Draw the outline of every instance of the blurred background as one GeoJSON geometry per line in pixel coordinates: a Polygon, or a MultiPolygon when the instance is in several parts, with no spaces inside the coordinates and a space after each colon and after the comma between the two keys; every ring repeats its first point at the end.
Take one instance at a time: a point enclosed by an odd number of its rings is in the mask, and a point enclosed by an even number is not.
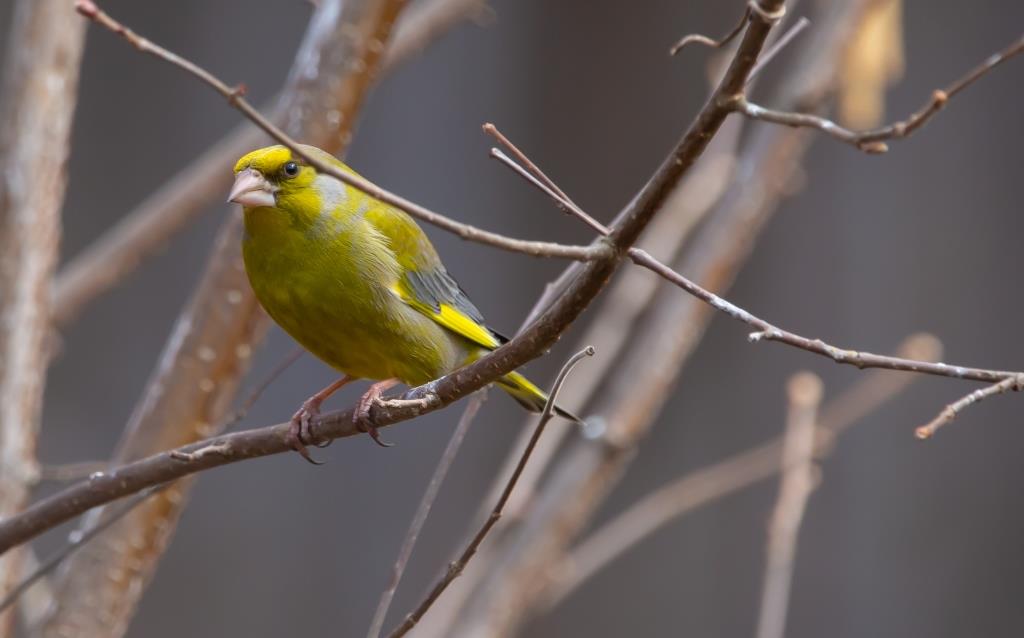
{"type": "MultiPolygon", "coordinates": [[[[462,221],[518,237],[585,243],[590,233],[486,155],[491,143],[479,126],[490,120],[520,144],[583,208],[605,222],[633,195],[667,152],[706,97],[707,51],[696,48],[670,59],[666,48],[686,32],[723,33],[735,23],[742,1],[493,0],[494,17],[485,26],[463,25],[381,83],[365,106],[348,160],[363,174],[394,191],[462,221]]],[[[1024,63],[1017,59],[972,87],[922,131],[883,156],[868,156],[820,135],[809,154],[802,189],[781,204],[729,298],[781,326],[840,345],[887,353],[910,332],[929,330],[944,340],[946,361],[1002,369],[1024,368],[1024,346],[1017,330],[1024,306],[1014,281],[1023,267],[1021,201],[1024,63]]],[[[912,430],[975,386],[943,378],[925,378],[846,437],[823,468],[823,484],[811,498],[797,553],[788,634],[792,636],[1021,635],[1024,514],[1019,508],[1024,469],[1021,397],[1007,395],[971,409],[927,444],[914,439],[912,430]]],[[[315,469],[290,454],[242,463],[203,474],[173,541],[129,631],[129,636],[363,636],[417,502],[460,411],[454,407],[386,431],[395,448],[381,450],[365,437],[343,441],[319,454],[329,463],[315,469]]],[[[778,489],[773,479],[679,519],[627,553],[523,631],[532,637],[654,635],[740,636],[754,630],[763,568],[766,524],[778,489]]],[[[190,76],[136,53],[107,32],[89,30],[72,150],[62,254],[71,257],[238,122],[240,116],[190,76]]],[[[218,205],[66,329],[48,383],[39,457],[54,464],[108,457],[205,262],[215,230],[232,209],[218,205]]],[[[744,327],[718,316],[673,391],[667,407],[598,521],[677,476],[768,440],[783,429],[786,378],[802,368],[821,374],[831,397],[863,374],[777,344],[749,345],[744,327]]],[[[170,4],[109,0],[104,7],[134,29],[210,68],[229,82],[245,82],[256,104],[270,97],[282,83],[312,8],[304,1],[189,0],[170,4]]],[[[905,3],[906,74],[889,95],[889,119],[906,116],[930,94],[1021,34],[1024,4],[1010,0],[905,3]]],[[[462,541],[496,471],[522,427],[521,413],[506,397],[490,397],[444,486],[393,606],[392,621],[414,605],[462,541]]],[[[512,333],[562,263],[501,252],[427,228],[447,264],[497,330],[512,333]]],[[[251,426],[281,421],[334,373],[307,356],[270,387],[245,423],[251,426]]],[[[249,379],[259,379],[294,347],[290,339],[274,327],[249,379]]],[[[529,366],[530,375],[547,384],[581,332],[581,322],[550,356],[529,366]]],[[[774,61],[765,82],[785,75],[792,59],[774,61]]],[[[329,405],[344,407],[361,389],[349,388],[329,405]]],[[[67,529],[44,538],[41,549],[55,548],[67,529]]],[[[9,5],[0,5],[0,33],[7,33],[9,5]]]]}

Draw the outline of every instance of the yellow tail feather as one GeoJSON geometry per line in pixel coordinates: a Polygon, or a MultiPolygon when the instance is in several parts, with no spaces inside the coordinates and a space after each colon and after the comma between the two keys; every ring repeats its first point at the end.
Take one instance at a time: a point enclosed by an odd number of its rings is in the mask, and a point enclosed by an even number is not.
{"type": "MultiPolygon", "coordinates": [[[[530,412],[541,412],[548,399],[548,395],[518,372],[512,372],[496,381],[497,385],[530,412]]],[[[585,423],[580,418],[555,404],[553,412],[557,415],[580,424],[585,423]]]]}

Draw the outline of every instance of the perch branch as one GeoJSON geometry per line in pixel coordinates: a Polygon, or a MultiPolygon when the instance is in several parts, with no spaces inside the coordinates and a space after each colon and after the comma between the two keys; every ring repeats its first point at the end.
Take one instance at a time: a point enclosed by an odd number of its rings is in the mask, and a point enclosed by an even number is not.
{"type": "Polygon", "coordinates": [[[1000,51],[992,55],[966,74],[943,89],[934,91],[929,100],[924,106],[906,119],[875,129],[864,131],[853,131],[843,127],[830,119],[811,114],[772,110],[750,102],[740,95],[733,104],[733,108],[747,117],[787,126],[811,128],[818,130],[868,153],[884,153],[888,150],[887,140],[899,139],[907,137],[923,126],[929,119],[946,106],[949,100],[1003,63],[1024,51],[1024,35],[1000,51]]]}
{"type": "Polygon", "coordinates": [[[558,374],[553,385],[546,403],[528,444],[524,450],[517,465],[489,516],[456,560],[450,563],[445,572],[423,600],[390,635],[390,638],[401,638],[413,628],[449,586],[463,571],[491,530],[501,517],[504,508],[536,445],[546,426],[554,414],[553,409],[559,392],[572,368],[587,356],[593,356],[595,352],[593,347],[589,346],[568,359],[558,374]]]}

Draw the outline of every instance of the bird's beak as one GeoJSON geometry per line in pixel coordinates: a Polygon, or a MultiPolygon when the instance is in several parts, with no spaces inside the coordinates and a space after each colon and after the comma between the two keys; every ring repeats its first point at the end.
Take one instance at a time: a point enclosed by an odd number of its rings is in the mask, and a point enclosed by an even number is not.
{"type": "Polygon", "coordinates": [[[276,204],[273,185],[258,171],[248,168],[236,174],[234,183],[227,201],[237,203],[247,208],[272,207],[276,204]]]}

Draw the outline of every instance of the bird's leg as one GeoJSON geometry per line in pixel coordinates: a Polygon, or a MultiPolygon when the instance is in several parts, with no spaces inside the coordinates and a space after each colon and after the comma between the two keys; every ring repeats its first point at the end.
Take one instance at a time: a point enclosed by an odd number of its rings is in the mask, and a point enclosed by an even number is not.
{"type": "Polygon", "coordinates": [[[321,405],[325,400],[342,387],[355,379],[346,375],[340,378],[307,399],[294,414],[291,419],[288,437],[289,445],[307,461],[316,465],[321,464],[311,458],[306,446],[307,442],[311,440],[312,436],[310,429],[312,419],[319,415],[321,405]]]}
{"type": "Polygon", "coordinates": [[[374,404],[379,402],[383,392],[398,384],[400,380],[393,378],[377,382],[371,385],[361,398],[353,415],[353,421],[360,430],[368,433],[375,442],[382,447],[391,447],[393,444],[382,441],[376,428],[370,422],[370,409],[374,404]]]}

